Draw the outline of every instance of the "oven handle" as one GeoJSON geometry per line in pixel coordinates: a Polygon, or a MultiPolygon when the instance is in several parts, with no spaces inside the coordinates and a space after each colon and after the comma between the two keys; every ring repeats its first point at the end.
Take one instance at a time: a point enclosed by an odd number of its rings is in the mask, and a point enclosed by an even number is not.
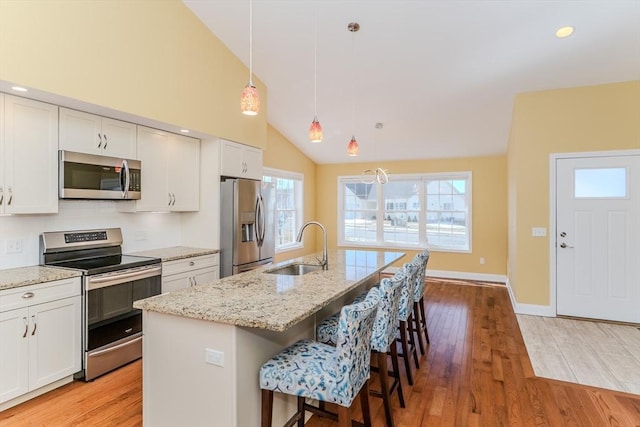
{"type": "Polygon", "coordinates": [[[87,285],[87,290],[92,290],[127,282],[161,275],[162,269],[161,265],[149,268],[145,267],[143,269],[105,276],[88,276],[87,285]]]}

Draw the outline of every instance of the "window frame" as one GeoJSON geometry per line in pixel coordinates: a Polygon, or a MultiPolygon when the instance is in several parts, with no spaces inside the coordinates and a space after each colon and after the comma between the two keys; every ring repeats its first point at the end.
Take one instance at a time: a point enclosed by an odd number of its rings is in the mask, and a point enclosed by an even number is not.
{"type": "MultiPolygon", "coordinates": [[[[344,191],[346,184],[353,183],[363,184],[361,176],[350,175],[338,176],[337,181],[338,208],[337,217],[338,247],[361,247],[370,248],[418,250],[426,247],[433,252],[472,253],[472,224],[473,220],[472,209],[473,202],[472,193],[473,176],[471,171],[460,171],[455,172],[407,174],[394,174],[389,176],[389,182],[398,181],[419,181],[418,193],[420,209],[419,208],[418,229],[419,240],[417,244],[410,244],[406,242],[385,242],[383,224],[386,207],[384,200],[383,184],[375,183],[371,184],[377,186],[376,195],[376,242],[368,242],[346,241],[344,236],[345,210],[344,201],[345,196],[344,191]],[[468,238],[468,249],[457,249],[450,247],[437,246],[427,242],[426,222],[428,211],[426,182],[431,181],[455,180],[465,179],[466,227],[468,238]]],[[[407,212],[416,210],[407,202],[407,212]]]]}
{"type": "MultiPolygon", "coordinates": [[[[295,229],[299,230],[304,223],[304,174],[297,172],[278,169],[275,168],[263,167],[262,180],[266,177],[277,178],[295,181],[299,181],[299,184],[294,184],[294,202],[296,217],[295,229]],[[297,185],[299,188],[295,188],[297,185]]],[[[278,245],[277,238],[278,226],[277,215],[279,211],[277,207],[277,201],[276,199],[274,210],[274,222],[276,235],[274,236],[275,248],[275,253],[282,253],[302,249],[304,248],[304,242],[293,242],[282,245],[278,245]]],[[[274,197],[276,197],[277,189],[274,189],[274,197]]]]}

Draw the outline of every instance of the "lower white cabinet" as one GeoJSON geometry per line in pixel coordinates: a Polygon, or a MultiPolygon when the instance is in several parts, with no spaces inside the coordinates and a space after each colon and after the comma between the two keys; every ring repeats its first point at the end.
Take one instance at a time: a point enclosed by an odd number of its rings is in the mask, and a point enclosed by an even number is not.
{"type": "Polygon", "coordinates": [[[3,403],[78,372],[81,368],[81,287],[79,277],[12,289],[0,292],[0,403],[3,403]]]}
{"type": "Polygon", "coordinates": [[[179,260],[164,262],[162,269],[162,293],[165,293],[192,286],[208,283],[219,278],[219,254],[203,255],[179,260]]]}

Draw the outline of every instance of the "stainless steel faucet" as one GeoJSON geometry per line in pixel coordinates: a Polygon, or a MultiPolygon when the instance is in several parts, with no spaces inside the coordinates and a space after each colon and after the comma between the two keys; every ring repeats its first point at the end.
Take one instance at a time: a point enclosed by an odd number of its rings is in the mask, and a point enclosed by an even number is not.
{"type": "Polygon", "coordinates": [[[306,227],[310,225],[316,225],[322,229],[323,235],[323,251],[321,263],[323,270],[328,270],[328,261],[327,238],[327,233],[325,227],[320,223],[316,221],[307,221],[301,228],[297,236],[296,240],[298,243],[302,242],[303,234],[306,227]]]}

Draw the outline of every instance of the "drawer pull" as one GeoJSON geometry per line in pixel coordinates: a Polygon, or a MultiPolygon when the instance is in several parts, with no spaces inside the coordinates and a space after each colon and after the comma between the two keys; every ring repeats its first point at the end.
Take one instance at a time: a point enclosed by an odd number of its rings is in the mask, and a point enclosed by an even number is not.
{"type": "Polygon", "coordinates": [[[29,299],[34,297],[36,295],[32,292],[27,292],[22,295],[23,300],[24,299],[29,299]]]}
{"type": "Polygon", "coordinates": [[[26,317],[23,317],[23,321],[25,325],[25,329],[24,333],[22,337],[25,338],[26,338],[28,331],[28,322],[26,317]]]}
{"type": "Polygon", "coordinates": [[[189,266],[194,266],[195,264],[195,262],[194,261],[190,261],[189,264],[189,266]]]}

